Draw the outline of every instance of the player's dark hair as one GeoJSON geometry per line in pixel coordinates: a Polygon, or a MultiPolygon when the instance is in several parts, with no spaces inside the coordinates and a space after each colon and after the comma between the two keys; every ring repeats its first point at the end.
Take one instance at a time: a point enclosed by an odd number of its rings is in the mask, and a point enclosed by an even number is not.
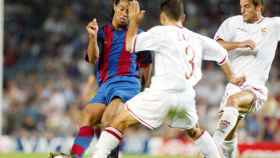
{"type": "Polygon", "coordinates": [[[115,11],[114,10],[114,6],[119,5],[117,4],[121,1],[119,0],[113,0],[113,2],[111,14],[111,18],[113,18],[115,11]]]}
{"type": "Polygon", "coordinates": [[[116,5],[121,1],[119,0],[113,0],[113,4],[116,5]]]}
{"type": "MultiPolygon", "coordinates": [[[[114,15],[114,6],[118,5],[121,0],[113,0],[113,4],[112,8],[111,17],[115,16],[114,15]]],[[[132,0],[128,0],[126,1],[130,1],[132,0]]]]}
{"type": "Polygon", "coordinates": [[[160,8],[160,12],[164,12],[168,17],[177,21],[178,20],[183,16],[185,15],[184,6],[184,4],[182,0],[164,0],[161,4],[160,8]]]}
{"type": "Polygon", "coordinates": [[[265,10],[265,5],[264,0],[251,0],[251,1],[255,7],[257,6],[261,6],[262,8],[262,12],[266,11],[265,10]]]}
{"type": "Polygon", "coordinates": [[[254,6],[258,6],[259,5],[264,6],[264,0],[252,0],[252,4],[253,2],[254,6]]]}

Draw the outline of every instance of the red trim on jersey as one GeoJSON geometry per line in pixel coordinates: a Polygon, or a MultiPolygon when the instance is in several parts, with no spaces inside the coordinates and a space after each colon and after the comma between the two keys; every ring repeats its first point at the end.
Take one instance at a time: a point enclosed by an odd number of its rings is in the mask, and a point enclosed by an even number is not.
{"type": "Polygon", "coordinates": [[[104,50],[101,61],[100,68],[100,76],[101,82],[105,82],[108,78],[109,61],[109,55],[111,51],[112,47],[112,43],[114,34],[111,26],[110,25],[106,25],[104,29],[104,35],[105,33],[104,38],[105,36],[104,45],[104,50]]]}
{"type": "Polygon", "coordinates": [[[220,65],[224,64],[227,58],[227,56],[225,56],[221,62],[218,62],[219,66],[220,65]]]}
{"type": "Polygon", "coordinates": [[[191,63],[192,69],[192,70],[190,74],[189,75],[187,74],[185,75],[186,79],[190,79],[192,76],[195,70],[195,68],[196,68],[194,63],[195,55],[196,54],[193,48],[191,47],[187,47],[186,49],[186,53],[188,53],[188,49],[191,49],[192,51],[193,56],[191,60],[189,60],[190,65],[191,63]]]}
{"type": "Polygon", "coordinates": [[[126,41],[127,31],[125,34],[123,46],[119,59],[118,63],[117,74],[120,75],[125,75],[129,74],[131,65],[131,52],[130,54],[127,50],[126,52],[126,41]]]}

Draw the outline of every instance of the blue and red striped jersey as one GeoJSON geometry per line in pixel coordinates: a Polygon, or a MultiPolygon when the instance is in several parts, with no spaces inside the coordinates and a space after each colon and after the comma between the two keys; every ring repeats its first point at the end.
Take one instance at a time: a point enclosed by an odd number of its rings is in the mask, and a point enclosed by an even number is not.
{"type": "Polygon", "coordinates": [[[99,57],[95,66],[95,75],[99,85],[103,83],[109,79],[116,76],[134,76],[138,78],[139,74],[138,70],[141,63],[145,64],[149,61],[151,64],[151,59],[143,56],[152,56],[148,53],[139,53],[141,54],[131,53],[127,52],[125,48],[125,41],[127,29],[117,30],[113,28],[112,24],[108,24],[99,29],[98,34],[98,44],[100,52],[99,57]]]}

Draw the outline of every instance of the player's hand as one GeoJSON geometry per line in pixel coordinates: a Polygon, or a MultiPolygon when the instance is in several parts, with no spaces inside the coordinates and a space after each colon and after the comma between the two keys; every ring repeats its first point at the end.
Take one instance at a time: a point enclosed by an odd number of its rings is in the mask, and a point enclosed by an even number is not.
{"type": "Polygon", "coordinates": [[[129,2],[129,6],[128,10],[129,18],[130,22],[133,22],[138,24],[141,23],[142,19],[143,20],[145,12],[144,10],[140,10],[139,2],[136,0],[132,0],[134,1],[129,2]]]}
{"type": "Polygon", "coordinates": [[[95,18],[90,22],[89,22],[86,28],[90,39],[97,39],[97,33],[99,28],[98,25],[97,20],[95,18]]]}
{"type": "Polygon", "coordinates": [[[254,41],[250,40],[245,40],[247,41],[240,42],[240,46],[238,47],[243,48],[251,48],[249,49],[254,50],[256,47],[256,43],[254,41]]]}
{"type": "Polygon", "coordinates": [[[246,77],[243,75],[239,76],[233,76],[230,81],[231,83],[237,85],[238,86],[242,86],[245,81],[246,81],[246,77]]]}

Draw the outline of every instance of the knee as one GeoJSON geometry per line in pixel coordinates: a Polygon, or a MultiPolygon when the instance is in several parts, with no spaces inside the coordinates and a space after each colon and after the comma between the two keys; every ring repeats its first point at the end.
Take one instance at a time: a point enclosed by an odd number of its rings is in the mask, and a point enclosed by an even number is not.
{"type": "Polygon", "coordinates": [[[231,97],[230,95],[228,99],[227,100],[227,106],[230,106],[238,108],[239,104],[238,98],[233,95],[231,97]]]}
{"type": "Polygon", "coordinates": [[[101,125],[102,127],[106,127],[110,126],[111,120],[110,122],[109,118],[105,115],[104,114],[101,120],[101,125]]]}
{"type": "Polygon", "coordinates": [[[117,129],[121,132],[125,132],[123,131],[128,128],[130,126],[129,121],[126,117],[123,117],[122,116],[115,118],[111,123],[107,123],[112,127],[117,129]]]}
{"type": "Polygon", "coordinates": [[[85,125],[91,126],[95,125],[100,122],[102,114],[102,111],[98,110],[93,107],[89,105],[87,105],[82,111],[82,124],[85,125]]]}
{"type": "Polygon", "coordinates": [[[187,130],[187,132],[188,136],[194,140],[198,139],[203,133],[203,130],[201,128],[197,127],[187,130]]]}

